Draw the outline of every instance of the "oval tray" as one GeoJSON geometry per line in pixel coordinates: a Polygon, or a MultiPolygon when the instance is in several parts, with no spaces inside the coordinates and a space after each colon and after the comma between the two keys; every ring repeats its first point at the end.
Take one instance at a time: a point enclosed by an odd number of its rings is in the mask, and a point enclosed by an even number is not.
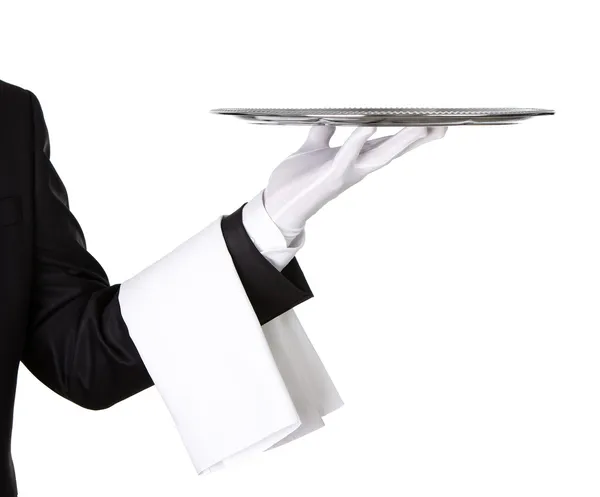
{"type": "Polygon", "coordinates": [[[312,125],[317,124],[343,126],[438,126],[515,124],[531,117],[554,114],[553,110],[530,108],[220,108],[209,111],[215,114],[234,116],[256,124],[287,125],[312,125]]]}

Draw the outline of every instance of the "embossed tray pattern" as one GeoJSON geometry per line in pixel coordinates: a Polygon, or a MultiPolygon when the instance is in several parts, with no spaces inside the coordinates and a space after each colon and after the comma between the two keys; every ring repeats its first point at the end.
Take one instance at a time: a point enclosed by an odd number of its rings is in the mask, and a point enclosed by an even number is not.
{"type": "Polygon", "coordinates": [[[348,107],[344,108],[226,108],[212,109],[211,113],[234,116],[258,124],[287,125],[310,125],[317,124],[343,126],[399,126],[472,125],[515,124],[531,117],[554,114],[554,110],[530,108],[428,108],[421,107],[405,108],[382,107],[381,108],[348,107]]]}

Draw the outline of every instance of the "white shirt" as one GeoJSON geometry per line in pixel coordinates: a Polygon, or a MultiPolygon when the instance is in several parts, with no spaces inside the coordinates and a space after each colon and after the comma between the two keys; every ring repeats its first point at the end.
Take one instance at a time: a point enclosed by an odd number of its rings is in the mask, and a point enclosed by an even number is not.
{"type": "Polygon", "coordinates": [[[263,256],[275,267],[280,271],[295,257],[296,253],[304,245],[305,237],[305,233],[303,229],[288,246],[284,236],[278,227],[270,217],[265,208],[263,200],[263,190],[245,205],[242,211],[242,219],[245,229],[255,245],[263,256]]]}

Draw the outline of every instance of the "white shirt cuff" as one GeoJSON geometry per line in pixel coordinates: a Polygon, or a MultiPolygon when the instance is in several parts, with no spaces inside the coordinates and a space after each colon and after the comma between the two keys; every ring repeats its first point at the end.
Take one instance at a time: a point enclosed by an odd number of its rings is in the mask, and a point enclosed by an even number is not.
{"type": "Polygon", "coordinates": [[[242,220],[246,231],[261,254],[275,267],[281,271],[295,256],[297,251],[304,245],[305,239],[305,231],[303,230],[299,233],[288,247],[285,237],[278,227],[270,217],[264,206],[263,197],[263,191],[261,191],[245,205],[242,211],[242,220]]]}

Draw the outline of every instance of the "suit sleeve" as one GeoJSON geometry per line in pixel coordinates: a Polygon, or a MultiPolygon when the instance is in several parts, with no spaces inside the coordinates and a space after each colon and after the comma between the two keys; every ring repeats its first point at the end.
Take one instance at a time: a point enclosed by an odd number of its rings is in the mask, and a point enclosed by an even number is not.
{"type": "Polygon", "coordinates": [[[313,296],[295,258],[281,272],[264,258],[243,227],[242,207],[229,216],[222,216],[149,267],[120,284],[111,285],[103,268],[87,250],[83,231],[70,210],[66,190],[50,160],[50,145],[40,102],[31,94],[35,229],[35,261],[31,316],[23,361],[27,368],[48,387],[71,401],[90,409],[104,409],[154,384],[171,415],[198,473],[214,470],[237,457],[275,447],[322,426],[322,416],[341,406],[341,399],[293,311],[293,307],[313,296]]]}
{"type": "MultiPolygon", "coordinates": [[[[49,136],[40,104],[35,95],[31,94],[32,142],[34,166],[35,254],[35,280],[28,338],[22,361],[34,375],[54,391],[79,405],[92,409],[105,408],[151,386],[153,382],[131,338],[120,308],[119,298],[120,284],[111,285],[103,268],[87,250],[83,231],[70,209],[66,189],[50,160],[49,136]]],[[[293,261],[290,268],[281,273],[269,264],[251,242],[242,225],[240,209],[233,214],[224,217],[221,226],[228,251],[241,275],[241,280],[259,322],[263,324],[311,297],[312,293],[297,262],[293,261]]]]}

